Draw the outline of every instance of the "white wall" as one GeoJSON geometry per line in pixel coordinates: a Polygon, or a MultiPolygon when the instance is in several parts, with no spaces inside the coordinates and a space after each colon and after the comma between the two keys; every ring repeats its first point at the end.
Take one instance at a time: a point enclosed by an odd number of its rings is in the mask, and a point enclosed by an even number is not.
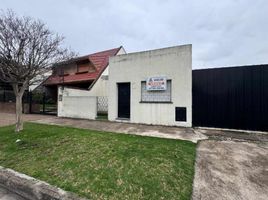
{"type": "Polygon", "coordinates": [[[108,75],[109,66],[107,66],[107,67],[104,71],[100,77],[89,91],[88,91],[91,96],[108,96],[108,92],[107,94],[108,88],[107,90],[108,86],[108,80],[104,77],[108,75]]]}
{"type": "Polygon", "coordinates": [[[174,47],[142,52],[128,54],[115,56],[110,58],[109,77],[109,106],[108,108],[109,120],[113,121],[117,120],[118,105],[117,104],[117,83],[124,82],[131,82],[131,111],[130,122],[137,123],[167,125],[184,126],[188,127],[192,126],[192,45],[183,45],[174,47]],[[141,81],[145,81],[149,77],[153,77],[156,76],[166,76],[167,78],[172,80],[172,100],[171,98],[172,103],[140,103],[141,99],[141,81]],[[175,107],[187,107],[187,122],[179,122],[175,121],[175,107]]]}
{"type": "Polygon", "coordinates": [[[61,102],[59,97],[58,100],[58,116],[61,117],[81,118],[84,119],[95,119],[97,114],[97,97],[91,96],[89,95],[89,91],[85,90],[81,90],[68,88],[66,87],[62,90],[59,86],[58,91],[59,96],[62,95],[62,99],[61,102]]]}

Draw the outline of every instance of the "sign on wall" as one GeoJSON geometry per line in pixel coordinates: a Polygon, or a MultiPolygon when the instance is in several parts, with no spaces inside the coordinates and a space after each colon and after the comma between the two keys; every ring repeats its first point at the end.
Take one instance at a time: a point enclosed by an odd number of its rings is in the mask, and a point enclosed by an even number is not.
{"type": "Polygon", "coordinates": [[[146,90],[152,91],[165,90],[166,90],[167,86],[167,82],[166,77],[162,76],[160,77],[149,77],[146,81],[146,90]]]}

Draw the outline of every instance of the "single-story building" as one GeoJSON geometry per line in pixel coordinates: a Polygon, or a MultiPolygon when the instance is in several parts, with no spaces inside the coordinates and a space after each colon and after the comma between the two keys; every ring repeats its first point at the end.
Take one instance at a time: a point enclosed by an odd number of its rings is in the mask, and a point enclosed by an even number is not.
{"type": "Polygon", "coordinates": [[[192,45],[182,45],[173,47],[154,50],[127,54],[114,56],[110,58],[109,78],[108,109],[108,120],[114,121],[160,125],[179,126],[192,127],[192,45]]]}

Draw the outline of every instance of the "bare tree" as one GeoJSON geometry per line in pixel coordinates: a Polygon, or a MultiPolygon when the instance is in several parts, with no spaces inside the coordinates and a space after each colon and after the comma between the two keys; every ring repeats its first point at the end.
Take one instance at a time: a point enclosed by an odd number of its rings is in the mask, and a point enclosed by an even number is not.
{"type": "Polygon", "coordinates": [[[62,47],[63,37],[50,31],[44,23],[39,20],[35,20],[30,17],[18,17],[13,11],[9,10],[6,12],[2,12],[0,16],[0,80],[8,83],[12,85],[16,99],[16,127],[15,131],[18,132],[23,129],[22,114],[22,98],[25,91],[30,85],[40,81],[51,68],[54,63],[62,62],[70,59],[75,55],[67,49],[62,47]]]}

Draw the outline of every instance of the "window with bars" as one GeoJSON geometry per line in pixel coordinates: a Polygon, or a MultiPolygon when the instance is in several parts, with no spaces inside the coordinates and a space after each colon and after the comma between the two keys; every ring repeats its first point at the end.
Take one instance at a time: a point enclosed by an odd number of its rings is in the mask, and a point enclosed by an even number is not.
{"type": "Polygon", "coordinates": [[[142,81],[141,84],[141,103],[160,102],[158,103],[165,102],[171,102],[171,80],[167,80],[167,88],[166,90],[152,91],[146,90],[146,81],[142,81]]]}

